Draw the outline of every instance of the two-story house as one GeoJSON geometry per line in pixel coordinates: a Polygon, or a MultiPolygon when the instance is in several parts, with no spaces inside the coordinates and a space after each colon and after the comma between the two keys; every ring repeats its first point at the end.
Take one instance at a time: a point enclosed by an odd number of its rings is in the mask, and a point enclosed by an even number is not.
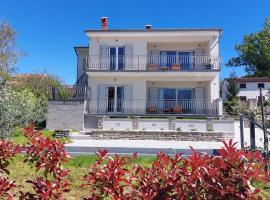
{"type": "Polygon", "coordinates": [[[94,118],[98,116],[117,117],[135,116],[152,117],[170,116],[183,117],[218,117],[222,115],[222,103],[219,97],[219,78],[220,68],[219,41],[223,30],[214,28],[202,29],[155,29],[150,25],[146,25],[144,29],[122,29],[112,30],[108,28],[108,19],[104,17],[102,20],[102,28],[99,30],[85,30],[86,34],[89,39],[89,46],[85,47],[74,47],[78,57],[77,72],[77,84],[88,85],[88,91],[87,100],[85,104],[85,117],[94,118]]]}
{"type": "MultiPolygon", "coordinates": [[[[251,77],[247,78],[237,78],[237,79],[239,90],[238,97],[239,95],[240,100],[245,101],[258,101],[260,96],[260,87],[262,90],[262,95],[264,100],[268,99],[268,95],[267,94],[270,88],[270,78],[268,77],[251,77]]],[[[228,83],[229,85],[228,79],[224,79],[222,86],[222,97],[225,101],[227,98],[227,89],[228,83]]]]}

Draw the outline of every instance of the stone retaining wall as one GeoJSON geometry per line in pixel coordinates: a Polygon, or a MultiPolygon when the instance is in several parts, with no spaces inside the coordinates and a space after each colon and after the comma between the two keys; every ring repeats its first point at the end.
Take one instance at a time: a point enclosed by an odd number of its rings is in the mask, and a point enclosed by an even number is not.
{"type": "Polygon", "coordinates": [[[83,129],[84,117],[84,106],[83,102],[79,101],[49,101],[48,106],[48,113],[47,117],[46,128],[51,129],[49,130],[66,129],[74,129],[79,130],[79,131],[83,129]]]}
{"type": "Polygon", "coordinates": [[[85,134],[90,136],[91,139],[98,139],[96,140],[105,139],[116,139],[137,140],[165,140],[186,141],[217,141],[228,140],[232,138],[233,138],[233,134],[228,133],[212,132],[187,132],[165,131],[126,131],[100,130],[96,130],[98,131],[94,131],[85,133],[85,134]]]}

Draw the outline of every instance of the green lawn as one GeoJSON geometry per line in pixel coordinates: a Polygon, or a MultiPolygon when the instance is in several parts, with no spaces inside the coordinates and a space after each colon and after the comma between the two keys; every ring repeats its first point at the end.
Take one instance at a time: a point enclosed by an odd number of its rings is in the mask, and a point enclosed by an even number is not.
{"type": "MultiPolygon", "coordinates": [[[[90,165],[94,163],[96,159],[95,155],[82,155],[80,156],[72,157],[69,162],[64,164],[64,167],[70,170],[70,175],[69,180],[71,184],[71,191],[65,195],[66,199],[72,199],[70,200],[80,199],[80,200],[87,196],[88,192],[86,188],[82,188],[79,186],[83,183],[81,179],[84,175],[88,173],[90,165]]],[[[20,190],[25,191],[25,192],[31,190],[31,186],[27,183],[24,182],[28,179],[33,179],[37,176],[42,174],[42,171],[36,172],[34,168],[31,168],[28,164],[23,162],[23,156],[17,156],[11,162],[9,167],[10,173],[10,177],[9,175],[10,180],[15,180],[18,188],[12,192],[16,193],[20,190]]],[[[139,156],[134,162],[144,166],[150,166],[153,161],[155,160],[155,156],[139,156]]],[[[256,187],[262,189],[261,194],[264,200],[270,199],[270,185],[266,185],[261,183],[256,183],[256,187]]]]}
{"type": "MultiPolygon", "coordinates": [[[[21,128],[16,128],[13,134],[12,141],[17,144],[22,145],[27,143],[28,139],[24,136],[21,128]]],[[[48,138],[53,138],[54,131],[53,131],[46,129],[42,129],[44,130],[41,130],[43,136],[50,137],[48,138]]],[[[61,143],[70,143],[72,142],[71,139],[67,138],[58,138],[56,139],[61,141],[61,143]]]]}
{"type": "MultiPolygon", "coordinates": [[[[83,183],[82,180],[83,176],[87,174],[89,170],[89,166],[94,163],[96,159],[95,155],[82,155],[80,156],[72,157],[69,162],[64,164],[64,167],[70,170],[70,175],[69,180],[71,184],[71,189],[70,193],[67,193],[65,197],[72,200],[77,199],[82,199],[87,196],[88,192],[87,189],[82,188],[79,186],[83,183]]],[[[23,162],[23,156],[17,156],[11,162],[9,166],[10,173],[9,178],[11,180],[15,180],[18,188],[12,192],[16,193],[20,190],[25,192],[31,190],[31,186],[27,183],[24,182],[28,179],[33,179],[37,176],[42,174],[42,172],[36,172],[34,168],[31,168],[28,164],[23,162]]],[[[155,158],[154,156],[140,156],[136,159],[135,163],[146,166],[151,164],[155,158]]]]}

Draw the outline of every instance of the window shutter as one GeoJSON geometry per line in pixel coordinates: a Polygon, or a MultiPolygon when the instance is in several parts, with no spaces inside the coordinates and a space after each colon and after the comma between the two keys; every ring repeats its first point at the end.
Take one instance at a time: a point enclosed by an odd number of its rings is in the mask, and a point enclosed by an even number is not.
{"type": "Polygon", "coordinates": [[[200,100],[206,99],[204,97],[204,88],[200,87],[196,88],[195,89],[195,99],[200,100]]]}
{"type": "Polygon", "coordinates": [[[108,90],[106,85],[98,85],[98,100],[104,100],[108,98],[108,90]]]}
{"type": "Polygon", "coordinates": [[[194,54],[195,56],[193,60],[194,60],[195,64],[195,69],[203,69],[205,64],[207,64],[206,61],[204,54],[204,50],[202,49],[195,49],[194,54]]]}
{"type": "Polygon", "coordinates": [[[204,94],[204,88],[200,87],[196,88],[195,89],[195,95],[194,93],[195,101],[193,102],[195,109],[196,113],[203,113],[204,109],[206,105],[206,101],[203,99],[205,99],[204,94]]]}
{"type": "Polygon", "coordinates": [[[125,85],[124,88],[124,102],[123,106],[124,112],[128,112],[126,113],[132,112],[132,104],[133,98],[132,100],[133,92],[133,86],[131,85],[125,85]]]}
{"type": "Polygon", "coordinates": [[[125,56],[124,54],[125,60],[125,67],[124,65],[125,70],[132,70],[133,68],[132,69],[133,58],[132,45],[130,44],[125,44],[125,56]]]}
{"type": "Polygon", "coordinates": [[[151,50],[151,55],[149,61],[150,64],[157,64],[157,66],[160,62],[160,50],[154,49],[155,50],[151,50]]]}
{"type": "Polygon", "coordinates": [[[149,99],[152,100],[158,100],[159,98],[158,93],[159,95],[158,88],[156,88],[152,87],[154,88],[149,88],[149,99]]]}
{"type": "Polygon", "coordinates": [[[108,87],[105,85],[98,85],[98,111],[102,113],[105,113],[107,108],[108,102],[108,87]]]}
{"type": "Polygon", "coordinates": [[[109,54],[109,46],[105,44],[100,44],[100,60],[99,64],[100,64],[99,68],[101,69],[108,70],[110,65],[109,54]]]}
{"type": "Polygon", "coordinates": [[[132,99],[133,94],[132,93],[133,86],[131,85],[125,85],[124,88],[124,99],[132,99]]]}

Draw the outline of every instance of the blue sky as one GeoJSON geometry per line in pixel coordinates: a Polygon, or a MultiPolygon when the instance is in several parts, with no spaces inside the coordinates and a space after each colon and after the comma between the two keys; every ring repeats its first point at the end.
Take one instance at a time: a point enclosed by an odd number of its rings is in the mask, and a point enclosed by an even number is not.
{"type": "MultiPolygon", "coordinates": [[[[231,57],[236,55],[234,48],[235,44],[241,42],[244,34],[258,31],[261,28],[265,18],[270,16],[270,0],[188,0],[115,0],[111,1],[107,0],[100,1],[88,0],[0,0],[0,21],[8,21],[18,34],[18,45],[27,55],[19,60],[18,67],[18,72],[25,73],[25,72],[38,73],[45,72],[59,76],[64,82],[72,84],[75,80],[76,72],[76,55],[72,46],[81,45],[87,45],[88,42],[84,32],[85,29],[89,29],[100,28],[100,17],[105,16],[109,16],[109,28],[144,28],[144,24],[152,24],[154,28],[223,28],[224,30],[220,45],[221,54],[223,58],[224,63],[231,57]]],[[[228,68],[223,65],[221,73],[222,78],[229,76],[230,70],[235,70],[239,76],[244,75],[243,69],[235,68],[228,68]]]]}

